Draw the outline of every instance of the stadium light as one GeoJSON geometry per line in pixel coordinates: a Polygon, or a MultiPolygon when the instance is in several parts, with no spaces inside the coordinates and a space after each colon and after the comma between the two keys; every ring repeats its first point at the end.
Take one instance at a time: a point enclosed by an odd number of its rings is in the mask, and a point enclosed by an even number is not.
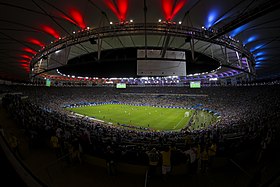
{"type": "Polygon", "coordinates": [[[131,19],[130,22],[131,23],[134,21],[131,19]]]}
{"type": "Polygon", "coordinates": [[[159,19],[158,22],[161,22],[163,20],[159,19]]]}
{"type": "Polygon", "coordinates": [[[113,23],[114,22],[110,22],[111,26],[113,23]]]}
{"type": "Polygon", "coordinates": [[[182,21],[179,21],[180,26],[182,23],[182,21]]]}
{"type": "Polygon", "coordinates": [[[209,81],[217,81],[219,79],[217,78],[209,78],[209,81]]]}

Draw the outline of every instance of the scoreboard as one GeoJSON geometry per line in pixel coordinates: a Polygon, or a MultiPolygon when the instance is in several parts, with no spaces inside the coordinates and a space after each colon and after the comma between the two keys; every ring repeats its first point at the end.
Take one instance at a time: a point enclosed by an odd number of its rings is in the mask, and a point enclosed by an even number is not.
{"type": "Polygon", "coordinates": [[[117,83],[116,86],[116,88],[121,88],[122,89],[126,88],[126,84],[124,83],[117,83]]]}
{"type": "Polygon", "coordinates": [[[191,81],[190,84],[190,88],[201,88],[201,81],[191,81]]]}

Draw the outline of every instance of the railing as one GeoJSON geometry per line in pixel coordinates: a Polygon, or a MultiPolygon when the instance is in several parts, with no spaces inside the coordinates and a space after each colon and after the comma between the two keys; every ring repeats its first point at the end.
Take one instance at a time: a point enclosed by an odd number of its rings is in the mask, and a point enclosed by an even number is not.
{"type": "Polygon", "coordinates": [[[228,160],[232,163],[233,163],[233,165],[237,167],[241,172],[242,170],[242,173],[246,175],[246,176],[250,178],[252,176],[250,174],[237,163],[233,160],[231,159],[228,160]]]}
{"type": "Polygon", "coordinates": [[[146,170],[145,176],[145,180],[144,187],[147,187],[148,179],[148,170],[146,170]]]}

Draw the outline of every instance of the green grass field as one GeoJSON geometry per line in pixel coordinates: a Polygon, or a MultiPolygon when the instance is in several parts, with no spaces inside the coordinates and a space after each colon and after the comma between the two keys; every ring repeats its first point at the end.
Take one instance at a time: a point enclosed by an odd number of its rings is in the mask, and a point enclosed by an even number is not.
{"type": "Polygon", "coordinates": [[[185,127],[188,123],[193,113],[193,110],[182,109],[170,108],[163,108],[147,106],[139,106],[116,104],[104,104],[106,105],[89,106],[74,108],[67,108],[67,110],[90,117],[94,117],[94,118],[115,124],[119,123],[120,124],[124,124],[143,127],[148,127],[155,130],[174,131],[179,130],[185,127]],[[189,117],[186,117],[185,114],[188,110],[189,113],[189,117]]]}

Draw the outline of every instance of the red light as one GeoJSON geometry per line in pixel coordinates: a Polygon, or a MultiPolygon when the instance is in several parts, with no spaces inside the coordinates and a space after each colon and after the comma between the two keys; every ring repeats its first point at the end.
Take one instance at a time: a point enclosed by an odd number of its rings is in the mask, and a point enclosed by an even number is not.
{"type": "Polygon", "coordinates": [[[19,62],[24,63],[29,63],[29,61],[27,60],[22,59],[20,60],[19,61],[19,62]]]}
{"type": "Polygon", "coordinates": [[[186,0],[179,0],[179,2],[177,2],[177,4],[174,9],[172,14],[172,18],[174,18],[177,14],[183,7],[186,3],[188,1],[186,0]]]}
{"type": "Polygon", "coordinates": [[[85,25],[84,19],[81,13],[77,10],[73,8],[71,8],[69,12],[70,12],[71,18],[67,16],[63,15],[61,15],[61,17],[70,22],[78,26],[82,29],[85,29],[86,27],[86,23],[85,25]]]}
{"type": "Polygon", "coordinates": [[[56,31],[52,28],[46,25],[41,25],[42,30],[48,34],[56,38],[57,39],[61,38],[60,37],[60,35],[56,32],[58,31],[56,31]]]}
{"type": "Polygon", "coordinates": [[[75,21],[68,17],[64,15],[62,15],[63,18],[72,23],[76,25],[78,24],[75,22],[75,21]]]}
{"type": "Polygon", "coordinates": [[[175,0],[161,0],[162,2],[162,6],[165,18],[167,21],[171,21],[176,15],[183,7],[186,4],[187,0],[177,0],[175,5],[175,0]]]}
{"type": "Polygon", "coordinates": [[[112,10],[114,14],[119,18],[118,12],[115,6],[111,0],[105,0],[106,5],[111,9],[111,12],[112,10]]]}
{"type": "Polygon", "coordinates": [[[174,1],[175,0],[162,0],[162,6],[164,13],[165,19],[169,21],[170,20],[172,19],[171,14],[172,16],[172,12],[174,1]]]}
{"type": "Polygon", "coordinates": [[[20,66],[28,72],[30,71],[30,67],[29,64],[21,64],[20,66]]]}
{"type": "Polygon", "coordinates": [[[30,61],[31,57],[27,55],[20,55],[20,57],[27,59],[29,59],[30,61]]]}
{"type": "Polygon", "coordinates": [[[27,40],[29,41],[28,42],[32,43],[33,44],[37,45],[41,47],[45,46],[42,42],[36,39],[32,38],[31,38],[27,40]]]}
{"type": "Polygon", "coordinates": [[[110,8],[113,13],[118,17],[119,21],[125,21],[127,16],[128,6],[128,0],[116,0],[116,4],[112,1],[114,0],[105,0],[106,5],[110,8]]]}
{"type": "Polygon", "coordinates": [[[128,0],[117,0],[117,4],[119,9],[119,19],[123,21],[126,20],[127,13],[128,9],[128,0]]]}
{"type": "Polygon", "coordinates": [[[35,55],[37,52],[29,48],[24,48],[23,50],[32,54],[35,55]]]}
{"type": "Polygon", "coordinates": [[[70,14],[75,21],[78,25],[80,28],[85,29],[86,27],[86,25],[84,21],[83,17],[79,11],[73,8],[70,10],[70,14]]]}

